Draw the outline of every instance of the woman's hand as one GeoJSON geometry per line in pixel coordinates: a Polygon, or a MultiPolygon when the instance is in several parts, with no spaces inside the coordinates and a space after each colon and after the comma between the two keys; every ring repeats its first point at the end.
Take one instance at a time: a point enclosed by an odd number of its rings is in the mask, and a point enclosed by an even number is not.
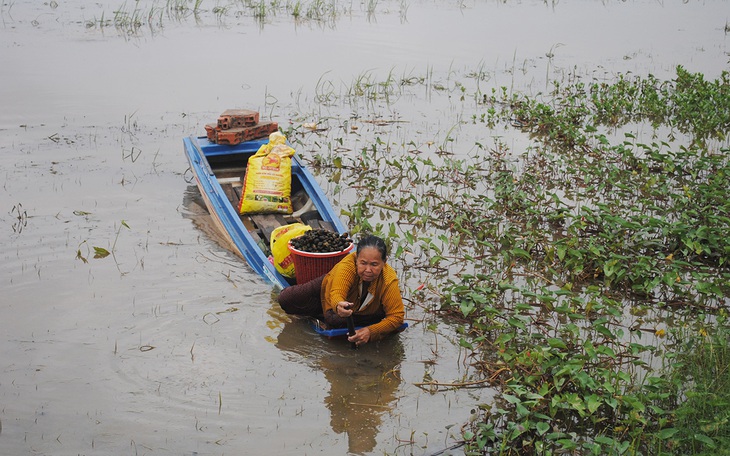
{"type": "Polygon", "coordinates": [[[353,314],[353,312],[351,309],[353,305],[352,303],[344,301],[341,301],[337,303],[336,307],[336,311],[337,315],[343,318],[345,318],[353,314]]]}
{"type": "Polygon", "coordinates": [[[364,327],[357,330],[354,336],[349,336],[347,341],[355,343],[358,346],[362,345],[366,343],[370,340],[370,331],[369,327],[364,327]]]}

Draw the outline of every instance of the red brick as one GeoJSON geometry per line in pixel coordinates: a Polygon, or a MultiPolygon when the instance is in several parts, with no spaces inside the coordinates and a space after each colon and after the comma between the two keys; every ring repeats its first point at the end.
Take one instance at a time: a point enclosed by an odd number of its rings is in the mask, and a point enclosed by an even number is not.
{"type": "Polygon", "coordinates": [[[208,124],[204,126],[206,131],[208,141],[215,143],[217,142],[217,126],[212,124],[208,124]]]}
{"type": "Polygon", "coordinates": [[[218,127],[223,130],[234,128],[238,128],[256,126],[259,122],[259,113],[255,111],[241,109],[241,110],[232,109],[224,111],[218,119],[218,127]]]}
{"type": "Polygon", "coordinates": [[[235,145],[239,144],[242,142],[264,137],[278,130],[278,124],[275,122],[262,122],[253,127],[246,127],[226,129],[216,129],[217,138],[216,140],[218,144],[235,145]]]}

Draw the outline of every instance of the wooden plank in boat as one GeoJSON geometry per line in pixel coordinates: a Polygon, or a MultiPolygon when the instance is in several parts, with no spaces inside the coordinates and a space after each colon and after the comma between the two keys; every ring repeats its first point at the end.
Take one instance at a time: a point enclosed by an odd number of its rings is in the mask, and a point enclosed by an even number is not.
{"type": "Polygon", "coordinates": [[[236,196],[236,202],[240,202],[240,201],[242,194],[243,189],[239,186],[240,187],[233,187],[233,190],[236,196]]]}
{"type": "Polygon", "coordinates": [[[241,177],[239,176],[236,176],[232,177],[225,177],[219,178],[217,179],[219,183],[219,184],[223,185],[224,184],[228,184],[235,185],[237,182],[240,186],[241,184],[241,177]]]}
{"type": "Polygon", "coordinates": [[[238,203],[240,199],[240,192],[236,191],[236,187],[234,187],[229,183],[227,184],[222,184],[221,187],[226,195],[228,199],[234,207],[237,207],[238,203]]]}
{"type": "Polygon", "coordinates": [[[321,229],[334,232],[335,230],[332,224],[326,221],[318,219],[310,219],[305,223],[314,229],[321,229]]]}
{"type": "Polygon", "coordinates": [[[330,231],[336,232],[336,231],[333,225],[329,222],[323,220],[319,220],[320,227],[323,229],[330,231]]]}
{"type": "Polygon", "coordinates": [[[321,219],[319,213],[316,211],[310,211],[300,215],[302,222],[310,226],[314,229],[324,229],[330,231],[337,232],[333,225],[329,222],[325,221],[321,219]]]}
{"type": "Polygon", "coordinates": [[[261,231],[267,242],[270,242],[271,233],[275,229],[281,226],[286,225],[289,223],[282,214],[252,214],[249,216],[261,231]]]}
{"type": "Polygon", "coordinates": [[[241,216],[241,219],[244,226],[248,231],[256,244],[258,244],[262,251],[267,255],[271,253],[269,248],[269,244],[268,239],[263,238],[263,234],[248,216],[241,216]]]}

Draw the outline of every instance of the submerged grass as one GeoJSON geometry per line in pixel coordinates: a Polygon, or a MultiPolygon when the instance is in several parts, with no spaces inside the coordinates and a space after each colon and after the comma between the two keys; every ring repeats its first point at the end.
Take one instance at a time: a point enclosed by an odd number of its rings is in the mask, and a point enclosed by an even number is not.
{"type": "MultiPolygon", "coordinates": [[[[458,81],[448,81],[449,94],[458,93],[462,102],[478,101],[471,120],[491,128],[509,124],[531,140],[525,151],[510,151],[496,133],[491,147],[478,141],[470,153],[452,154],[454,132],[447,131],[434,154],[423,154],[415,141],[398,145],[377,139],[357,151],[340,139],[318,158],[318,166],[334,168],[341,186],[357,189],[357,200],[346,207],[353,231],[376,232],[388,238],[397,258],[410,258],[401,265],[406,277],[417,277],[422,286],[413,292],[413,301],[428,302],[461,327],[461,342],[483,381],[503,391],[495,404],[477,404],[478,417],[463,432],[468,454],[696,454],[729,451],[728,398],[728,321],[730,265],[730,151],[725,134],[730,128],[730,78],[727,72],[712,82],[679,67],[674,80],[622,76],[611,82],[552,81],[552,92],[534,98],[503,87],[484,93],[478,84],[473,94],[458,81]]],[[[352,98],[369,99],[374,89],[393,86],[390,75],[380,83],[360,77],[348,93],[348,106],[357,107],[352,98]]]]}
{"type": "MultiPolygon", "coordinates": [[[[321,24],[332,25],[334,21],[342,15],[350,13],[352,6],[329,0],[234,0],[210,2],[203,0],[164,0],[164,6],[155,1],[144,3],[136,1],[131,3],[124,2],[110,14],[103,12],[100,17],[86,21],[86,28],[98,28],[113,27],[120,33],[126,36],[138,36],[147,31],[153,34],[158,32],[170,23],[180,23],[192,18],[197,22],[205,19],[206,15],[218,23],[225,23],[226,18],[236,18],[249,17],[261,27],[265,26],[267,18],[279,15],[290,15],[299,22],[304,21],[321,24]]],[[[378,1],[370,1],[362,6],[368,17],[374,16],[378,1]]]]}

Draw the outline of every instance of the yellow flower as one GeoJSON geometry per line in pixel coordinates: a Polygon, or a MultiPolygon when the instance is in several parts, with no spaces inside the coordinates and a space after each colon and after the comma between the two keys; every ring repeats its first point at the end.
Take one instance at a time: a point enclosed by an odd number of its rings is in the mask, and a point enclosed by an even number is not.
{"type": "Polygon", "coordinates": [[[707,331],[703,328],[702,327],[699,331],[699,334],[704,337],[707,337],[707,331]]]}
{"type": "Polygon", "coordinates": [[[662,338],[665,337],[666,331],[663,329],[659,329],[655,331],[655,335],[658,337],[662,338]]]}

